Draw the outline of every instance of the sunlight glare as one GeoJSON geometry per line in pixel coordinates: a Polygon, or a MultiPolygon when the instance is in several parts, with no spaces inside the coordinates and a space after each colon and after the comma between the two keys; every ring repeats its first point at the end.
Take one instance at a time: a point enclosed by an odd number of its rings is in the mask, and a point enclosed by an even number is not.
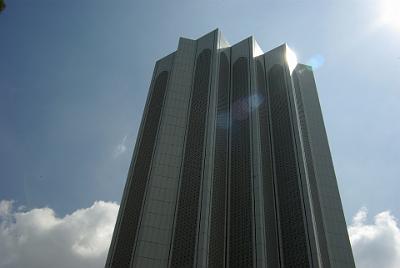
{"type": "Polygon", "coordinates": [[[400,30],[400,1],[398,0],[383,0],[381,1],[380,14],[380,19],[382,24],[388,25],[397,29],[400,30]]]}
{"type": "Polygon", "coordinates": [[[298,61],[297,62],[297,57],[293,50],[290,49],[289,46],[286,45],[286,59],[289,69],[291,75],[293,71],[297,65],[298,61]]]}

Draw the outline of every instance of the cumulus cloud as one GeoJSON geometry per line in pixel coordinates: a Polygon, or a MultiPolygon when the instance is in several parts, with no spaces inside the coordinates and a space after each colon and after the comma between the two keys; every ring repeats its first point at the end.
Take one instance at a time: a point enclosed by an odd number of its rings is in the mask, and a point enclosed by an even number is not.
{"type": "Polygon", "coordinates": [[[13,209],[13,201],[2,200],[0,204],[0,267],[5,268],[29,267],[34,268],[51,268],[56,267],[61,268],[100,267],[104,266],[107,253],[119,207],[116,203],[97,201],[89,208],[79,209],[64,217],[58,217],[51,208],[38,208],[23,212],[13,209]]]}
{"type": "Polygon", "coordinates": [[[4,200],[0,201],[0,217],[6,217],[10,212],[12,208],[14,201],[10,200],[4,200]]]}
{"type": "MultiPolygon", "coordinates": [[[[80,268],[103,267],[104,265],[119,207],[115,202],[96,201],[91,207],[79,209],[63,217],[58,217],[51,208],[38,208],[27,211],[22,211],[18,208],[14,208],[14,201],[4,200],[0,202],[0,268],[18,268],[22,267],[41,268],[80,268]]],[[[357,212],[348,228],[350,238],[357,267],[362,268],[374,268],[378,267],[393,268],[400,268],[400,230],[397,219],[388,211],[381,212],[374,217],[372,222],[368,223],[368,212],[366,208],[362,208],[357,212]]]]}
{"type": "Polygon", "coordinates": [[[372,223],[368,224],[368,212],[366,208],[361,208],[353,218],[352,224],[348,228],[349,233],[357,268],[374,268],[379,267],[392,268],[396,268],[400,267],[400,229],[396,218],[388,211],[381,212],[375,216],[372,223]]]}
{"type": "Polygon", "coordinates": [[[120,143],[116,146],[113,153],[113,157],[116,158],[123,154],[127,149],[126,145],[125,145],[127,138],[127,136],[124,136],[124,137],[120,143]]]}

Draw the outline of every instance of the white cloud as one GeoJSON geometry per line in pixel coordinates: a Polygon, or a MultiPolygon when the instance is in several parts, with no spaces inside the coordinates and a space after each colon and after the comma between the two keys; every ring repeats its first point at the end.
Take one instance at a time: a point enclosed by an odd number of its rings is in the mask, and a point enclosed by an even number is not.
{"type": "Polygon", "coordinates": [[[96,201],[91,207],[77,210],[63,218],[57,217],[52,209],[48,208],[33,209],[29,211],[23,212],[13,209],[13,202],[4,200],[0,202],[0,267],[5,268],[17,268],[21,267],[42,268],[58,268],[103,267],[104,265],[116,218],[119,206],[115,203],[110,202],[96,201]]]}
{"type": "Polygon", "coordinates": [[[113,153],[113,157],[116,158],[123,154],[127,149],[126,145],[125,144],[127,139],[127,135],[122,139],[121,143],[118,144],[115,148],[113,153]]]}
{"type": "Polygon", "coordinates": [[[381,212],[374,217],[374,222],[368,225],[367,220],[368,212],[366,208],[361,208],[353,218],[352,224],[348,228],[350,238],[357,267],[360,268],[374,268],[378,267],[391,268],[396,268],[400,267],[400,229],[396,218],[388,211],[381,212]]]}
{"type": "Polygon", "coordinates": [[[14,201],[10,200],[1,200],[0,203],[0,217],[6,217],[10,212],[12,208],[14,201]]]}
{"type": "MultiPolygon", "coordinates": [[[[34,268],[78,268],[83,267],[87,268],[104,266],[108,249],[116,219],[119,206],[112,202],[96,201],[91,207],[79,209],[64,217],[58,217],[51,208],[38,208],[23,212],[13,207],[14,201],[2,200],[0,204],[0,268],[9,268],[29,267],[34,268]]],[[[400,268],[400,229],[396,218],[388,211],[381,212],[375,216],[372,223],[368,223],[368,212],[366,208],[362,208],[357,213],[348,229],[357,268],[374,268],[378,267],[393,268],[400,268]]]]}

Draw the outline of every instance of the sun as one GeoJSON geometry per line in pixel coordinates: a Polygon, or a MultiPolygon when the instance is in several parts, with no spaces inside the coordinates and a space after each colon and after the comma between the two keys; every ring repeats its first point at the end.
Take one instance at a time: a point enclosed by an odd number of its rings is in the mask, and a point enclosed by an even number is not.
{"type": "Polygon", "coordinates": [[[400,0],[381,0],[380,9],[380,20],[382,24],[390,26],[400,30],[400,0]]]}

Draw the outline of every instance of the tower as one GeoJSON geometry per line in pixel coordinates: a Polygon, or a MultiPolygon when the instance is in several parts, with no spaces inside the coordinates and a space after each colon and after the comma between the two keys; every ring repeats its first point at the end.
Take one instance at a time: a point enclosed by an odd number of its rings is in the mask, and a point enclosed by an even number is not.
{"type": "Polygon", "coordinates": [[[297,63],[293,52],[284,44],[264,54],[252,36],[230,47],[218,29],[196,40],[181,38],[175,52],[157,61],[150,88],[107,260],[106,267],[338,267],[355,267],[315,84],[311,67],[297,63]]]}

